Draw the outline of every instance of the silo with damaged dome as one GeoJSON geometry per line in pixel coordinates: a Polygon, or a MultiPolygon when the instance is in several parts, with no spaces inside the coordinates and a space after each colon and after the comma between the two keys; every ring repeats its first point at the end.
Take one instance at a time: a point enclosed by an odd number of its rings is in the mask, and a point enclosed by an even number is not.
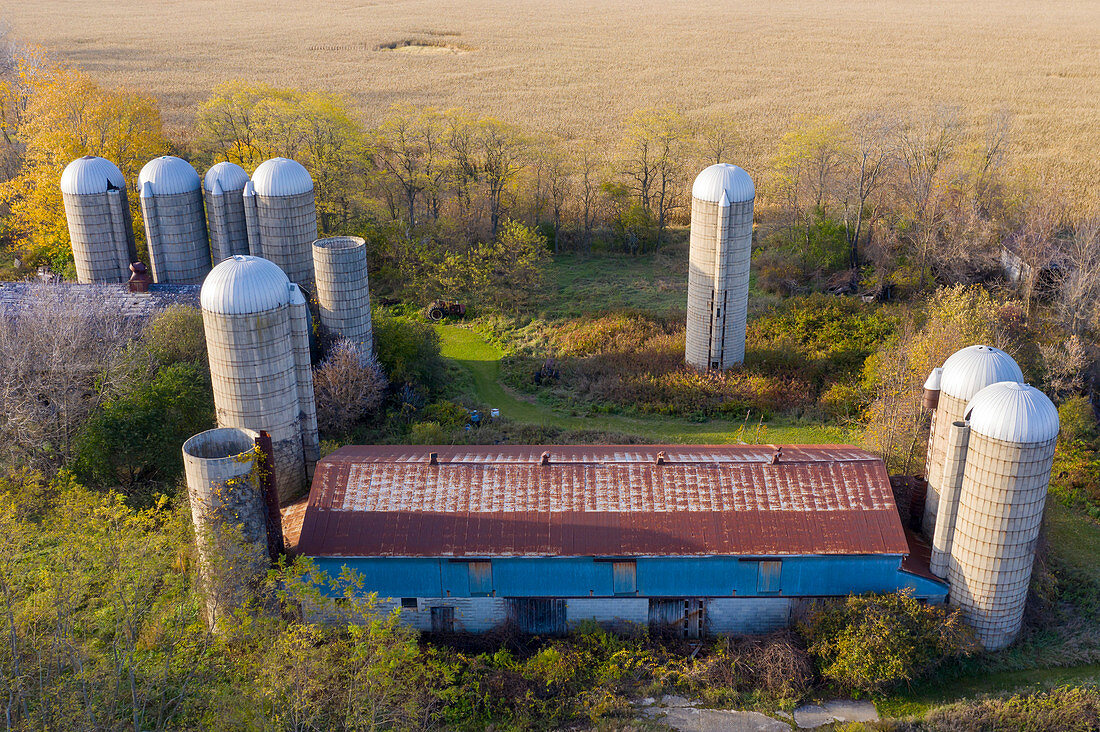
{"type": "Polygon", "coordinates": [[[688,364],[698,369],[729,369],[744,362],[755,190],[753,181],[747,172],[735,165],[717,164],[708,167],[697,176],[692,187],[692,196],[685,359],[688,364]]]}
{"type": "Polygon", "coordinates": [[[156,283],[199,284],[212,269],[200,177],[194,168],[183,159],[173,156],[161,156],[147,163],[140,172],[139,179],[140,196],[153,279],[156,283]]]}
{"type": "Polygon", "coordinates": [[[129,265],[138,260],[124,176],[116,165],[105,158],[87,155],[70,162],[59,179],[78,281],[83,284],[127,282],[130,276],[129,265]]]}

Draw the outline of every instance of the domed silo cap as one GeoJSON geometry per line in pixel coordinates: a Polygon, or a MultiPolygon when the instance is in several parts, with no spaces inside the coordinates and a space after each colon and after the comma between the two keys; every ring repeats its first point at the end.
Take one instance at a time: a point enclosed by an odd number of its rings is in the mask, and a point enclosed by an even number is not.
{"type": "Polygon", "coordinates": [[[984,345],[974,345],[959,350],[947,359],[943,366],[940,388],[941,392],[961,400],[970,400],[985,387],[995,383],[1008,381],[1023,382],[1023,375],[1021,369],[1012,357],[1003,350],[984,345]]]}
{"type": "Polygon", "coordinates": [[[207,170],[203,178],[203,186],[206,191],[213,192],[216,184],[220,184],[222,192],[243,190],[249,179],[247,172],[241,166],[225,161],[216,164],[207,170]]]}
{"type": "Polygon", "coordinates": [[[103,193],[110,189],[124,189],[126,184],[124,176],[116,165],[105,158],[88,155],[72,161],[65,169],[60,180],[61,191],[66,194],[83,195],[103,193]]]}
{"type": "Polygon", "coordinates": [[[727,202],[736,203],[751,201],[755,198],[755,186],[749,174],[740,167],[724,163],[708,166],[699,174],[693,183],[692,192],[693,198],[716,203],[723,203],[723,196],[727,202]]]}
{"type": "Polygon", "coordinates": [[[272,262],[264,258],[247,255],[234,255],[215,266],[204,280],[201,290],[200,299],[202,310],[219,314],[242,315],[268,311],[288,304],[290,300],[290,281],[284,272],[272,262]]]}
{"type": "Polygon", "coordinates": [[[307,170],[300,164],[295,161],[286,158],[278,157],[266,161],[256,168],[251,179],[254,185],[256,194],[263,196],[290,196],[302,194],[313,190],[313,182],[307,170]]]}
{"type": "Polygon", "coordinates": [[[1045,394],[1032,386],[1013,381],[994,383],[982,389],[969,403],[966,412],[972,432],[994,439],[1012,443],[1032,444],[1048,442],[1057,436],[1060,428],[1058,410],[1045,394]]]}
{"type": "Polygon", "coordinates": [[[147,197],[150,191],[152,195],[172,195],[197,191],[200,187],[200,178],[191,164],[181,158],[173,156],[161,156],[150,161],[143,167],[139,175],[139,186],[142,197],[147,197]]]}

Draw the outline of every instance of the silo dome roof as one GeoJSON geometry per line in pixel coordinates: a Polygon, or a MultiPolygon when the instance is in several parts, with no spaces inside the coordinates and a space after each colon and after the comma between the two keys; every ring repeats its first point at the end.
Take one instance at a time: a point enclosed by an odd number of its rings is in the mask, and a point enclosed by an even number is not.
{"type": "Polygon", "coordinates": [[[206,191],[213,191],[215,183],[220,183],[222,191],[235,191],[242,190],[249,179],[247,172],[240,166],[230,162],[226,161],[217,163],[208,169],[203,179],[203,185],[206,191]]]}
{"type": "Polygon", "coordinates": [[[994,383],[982,389],[969,403],[966,414],[971,430],[987,437],[1013,443],[1044,443],[1055,438],[1060,430],[1059,417],[1056,407],[1044,393],[1032,386],[1013,381],[994,383]]]}
{"type": "Polygon", "coordinates": [[[278,157],[266,161],[258,166],[252,177],[256,194],[263,196],[289,196],[301,194],[313,190],[313,182],[308,172],[301,164],[286,158],[278,157]]]}
{"type": "Polygon", "coordinates": [[[161,156],[150,161],[143,167],[139,175],[139,187],[144,197],[150,192],[154,195],[171,195],[190,192],[200,189],[200,179],[197,173],[190,163],[178,157],[172,156],[161,156]]]}
{"type": "Polygon", "coordinates": [[[274,263],[264,258],[247,255],[234,255],[215,266],[206,277],[202,285],[200,299],[202,309],[213,313],[239,315],[256,313],[274,309],[289,303],[289,280],[285,273],[274,263]]]}
{"type": "Polygon", "coordinates": [[[1023,375],[1021,369],[1010,355],[1002,350],[984,345],[974,345],[959,350],[944,362],[940,387],[941,392],[963,400],[968,400],[988,385],[999,382],[1010,381],[1023,382],[1023,375]]]}
{"type": "Polygon", "coordinates": [[[63,193],[79,195],[102,193],[110,188],[125,189],[125,179],[117,166],[105,158],[88,155],[72,161],[65,169],[60,180],[60,188],[63,193]]]}
{"type": "Polygon", "coordinates": [[[727,201],[733,203],[752,201],[755,197],[755,189],[753,181],[747,172],[740,167],[723,163],[708,166],[695,179],[692,189],[693,198],[721,204],[724,194],[727,201]]]}

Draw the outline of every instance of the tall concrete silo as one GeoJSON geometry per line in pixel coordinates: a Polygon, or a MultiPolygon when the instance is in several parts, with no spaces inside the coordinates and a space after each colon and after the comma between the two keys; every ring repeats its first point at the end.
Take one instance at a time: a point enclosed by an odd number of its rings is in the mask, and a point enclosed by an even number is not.
{"type": "Polygon", "coordinates": [[[698,175],[693,184],[689,263],[685,361],[697,369],[727,369],[742,363],[744,359],[755,189],[751,177],[740,167],[718,163],[707,168],[698,175]]]}
{"type": "Polygon", "coordinates": [[[310,335],[312,331],[309,305],[300,288],[295,284],[290,284],[289,309],[299,403],[303,449],[307,478],[312,479],[314,468],[320,457],[319,439],[314,388],[313,386],[310,341],[310,335]]]}
{"type": "Polygon", "coordinates": [[[1004,648],[1014,640],[1021,627],[1060,423],[1057,410],[1048,397],[1033,387],[1012,381],[996,383],[981,390],[968,405],[967,416],[970,432],[952,542],[948,576],[951,603],[960,608],[984,647],[991,650],[1004,648]]]}
{"type": "Polygon", "coordinates": [[[269,565],[269,556],[267,507],[257,469],[256,431],[231,428],[217,428],[195,435],[183,443],[184,466],[203,579],[208,624],[213,627],[219,617],[231,612],[246,600],[250,583],[260,578],[269,565]]]}
{"type": "Polygon", "coordinates": [[[119,168],[105,158],[88,155],[73,161],[64,169],[60,183],[78,281],[82,283],[125,283],[130,277],[129,265],[137,260],[137,255],[124,177],[119,168]]]}
{"type": "Polygon", "coordinates": [[[301,297],[281,269],[266,259],[245,255],[235,255],[215,266],[204,282],[200,294],[217,418],[219,426],[268,431],[273,443],[275,484],[281,501],[287,501],[302,491],[307,477],[307,446],[316,443],[315,415],[311,435],[304,434],[310,427],[308,414],[312,412],[312,389],[300,389],[299,364],[300,338],[296,338],[292,301],[301,297]]]}
{"type": "Polygon", "coordinates": [[[244,211],[243,191],[249,180],[247,172],[238,165],[228,162],[220,162],[211,167],[203,178],[203,192],[206,206],[207,226],[213,260],[216,265],[234,254],[250,254],[244,211]]]}
{"type": "MultiPolygon", "coordinates": [[[[974,345],[959,350],[946,360],[939,375],[939,390],[929,438],[925,475],[928,483],[922,523],[923,531],[931,538],[935,526],[943,477],[944,460],[947,454],[950,429],[954,422],[962,420],[967,403],[982,389],[991,384],[1004,381],[1023,382],[1022,370],[1012,357],[1002,350],[984,345],[974,345]]],[[[934,383],[936,375],[934,371],[926,385],[934,383]]]]}
{"type": "Polygon", "coordinates": [[[280,157],[265,161],[253,173],[250,186],[245,187],[243,197],[250,250],[253,255],[264,257],[279,266],[294,283],[311,293],[314,289],[312,243],[317,237],[317,224],[313,182],[305,168],[295,161],[280,157]]]}
{"type": "Polygon", "coordinates": [[[173,156],[162,156],[151,161],[144,166],[139,175],[140,200],[144,218],[153,278],[156,283],[198,284],[211,269],[211,263],[200,178],[195,170],[188,162],[173,156]]]}
{"type": "Polygon", "coordinates": [[[355,344],[364,363],[373,357],[371,313],[365,241],[361,237],[345,237],[322,238],[313,243],[313,251],[316,288],[315,297],[319,308],[321,324],[330,332],[355,344]]]}

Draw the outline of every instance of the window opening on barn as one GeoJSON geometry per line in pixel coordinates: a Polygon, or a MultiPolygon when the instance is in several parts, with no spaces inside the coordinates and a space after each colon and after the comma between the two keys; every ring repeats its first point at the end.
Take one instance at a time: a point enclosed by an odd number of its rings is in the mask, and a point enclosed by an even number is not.
{"type": "Polygon", "coordinates": [[[471,596],[476,597],[487,597],[492,593],[493,587],[491,562],[487,561],[481,562],[471,562],[467,563],[469,582],[469,591],[471,596]]]}
{"type": "Polygon", "coordinates": [[[626,561],[616,561],[612,563],[613,571],[613,590],[615,595],[635,595],[637,592],[636,569],[636,563],[633,559],[626,561]]]}
{"type": "Polygon", "coordinates": [[[782,561],[778,560],[770,560],[758,562],[758,584],[757,591],[762,594],[771,593],[779,593],[781,590],[781,583],[782,561]]]}
{"type": "Polygon", "coordinates": [[[401,599],[401,605],[402,609],[407,609],[416,610],[418,607],[417,598],[413,597],[405,597],[401,599]]]}

